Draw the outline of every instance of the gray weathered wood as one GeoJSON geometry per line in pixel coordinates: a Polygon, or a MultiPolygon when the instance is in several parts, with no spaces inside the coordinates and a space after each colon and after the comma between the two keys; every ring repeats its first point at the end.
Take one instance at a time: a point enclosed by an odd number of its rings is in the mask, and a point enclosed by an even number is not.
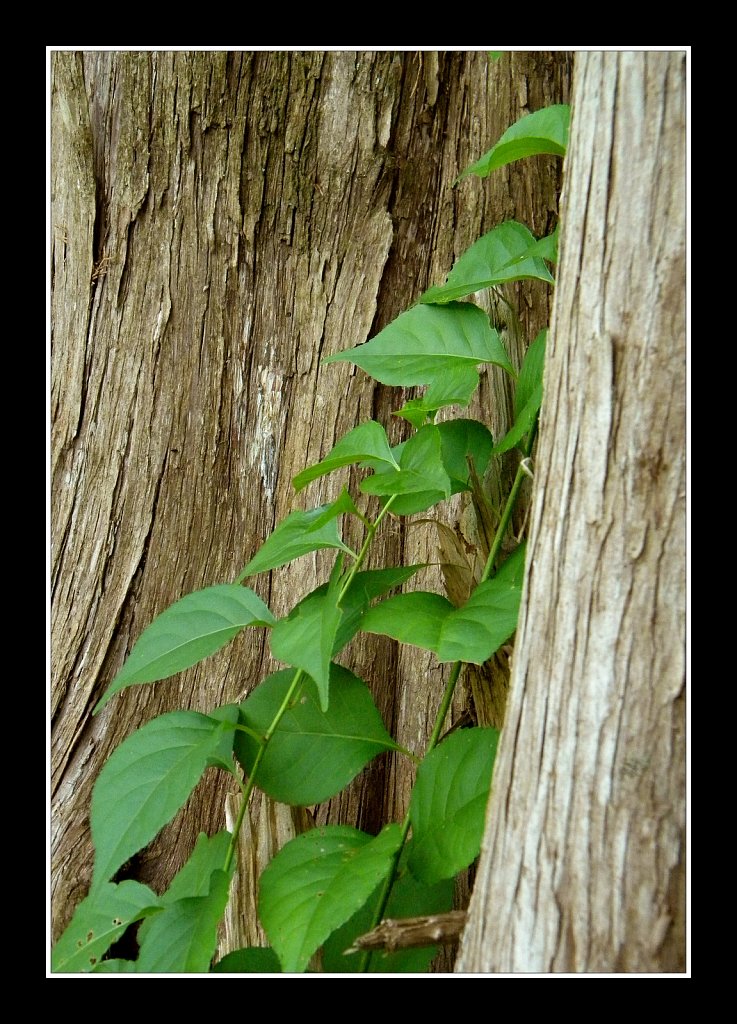
{"type": "Polygon", "coordinates": [[[574,78],[572,137],[566,165],[560,264],[546,370],[539,451],[536,459],[528,569],[508,706],[488,812],[484,847],[456,971],[475,972],[679,972],[685,967],[685,61],[683,53],[578,53],[574,78]]]}

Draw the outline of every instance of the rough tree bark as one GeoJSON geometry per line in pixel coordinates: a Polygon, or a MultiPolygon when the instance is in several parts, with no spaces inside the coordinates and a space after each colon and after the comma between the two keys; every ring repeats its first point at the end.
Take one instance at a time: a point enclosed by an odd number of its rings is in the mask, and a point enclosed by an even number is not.
{"type": "Polygon", "coordinates": [[[469,972],[677,972],[685,970],[685,63],[684,53],[579,53],[574,78],[571,141],[566,164],[561,254],[547,362],[540,442],[536,463],[528,570],[507,712],[487,818],[487,832],[457,970],[469,972]]]}
{"type": "MultiPolygon", "coordinates": [[[[522,172],[451,186],[458,173],[523,113],[566,99],[571,63],[567,54],[513,54],[491,67],[484,53],[275,53],[59,52],[52,54],[52,711],[53,931],[57,935],[88,888],[92,862],[88,820],[91,786],[110,751],[140,724],[176,706],[202,710],[242,697],[273,668],[263,634],[250,630],[209,661],[167,682],[128,689],[94,719],[91,710],[145,626],[163,609],[190,590],[233,579],[280,519],[296,507],[311,507],[337,494],[341,480],[319,481],[295,500],[289,480],[295,473],[323,456],[346,431],[373,415],[399,440],[403,425],[389,416],[402,397],[343,366],[320,370],[321,357],[365,340],[411,304],[480,233],[513,216],[541,235],[549,229],[557,210],[559,161],[531,160],[522,172]]],[[[444,674],[432,660],[374,638],[351,648],[351,667],[370,683],[389,729],[409,748],[422,748],[442,690],[444,674]]],[[[128,874],[161,890],[186,856],[199,829],[212,832],[224,825],[222,776],[205,778],[182,815],[126,869],[128,874]]],[[[342,795],[317,810],[318,821],[346,821],[371,831],[404,813],[411,783],[406,767],[382,757],[342,795]]],[[[325,578],[323,558],[302,559],[254,585],[278,616],[325,578]]],[[[373,565],[437,559],[435,530],[388,522],[375,543],[373,565]]],[[[498,434],[508,425],[509,397],[502,375],[489,373],[475,409],[498,434]]],[[[542,285],[519,289],[528,338],[547,320],[547,293],[542,285]]],[[[512,358],[520,360],[524,343],[517,339],[512,358]]],[[[290,818],[276,832],[302,826],[290,818]]],[[[443,585],[426,576],[416,586],[443,585]]]]}

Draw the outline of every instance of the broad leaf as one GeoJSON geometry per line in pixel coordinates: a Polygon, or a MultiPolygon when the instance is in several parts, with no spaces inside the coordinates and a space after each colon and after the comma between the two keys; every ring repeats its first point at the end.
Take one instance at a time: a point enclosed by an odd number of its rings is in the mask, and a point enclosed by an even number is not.
{"type": "Polygon", "coordinates": [[[145,846],[183,805],[210,761],[229,760],[234,734],[233,726],[239,716],[237,706],[219,708],[210,716],[188,711],[174,711],[154,719],[129,736],[112,754],[103,767],[93,790],[91,813],[92,837],[95,849],[94,887],[111,877],[126,860],[145,846]]]}
{"type": "Polygon", "coordinates": [[[410,437],[404,444],[399,459],[399,469],[379,472],[363,481],[360,489],[365,493],[383,495],[404,494],[416,494],[430,491],[440,496],[436,501],[451,494],[451,481],[443,466],[441,455],[441,436],[438,426],[429,424],[410,437]]]}
{"type": "Polygon", "coordinates": [[[98,964],[93,968],[92,973],[99,974],[133,974],[137,973],[137,966],[136,961],[120,959],[115,959],[105,960],[98,964]]]}
{"type": "Polygon", "coordinates": [[[485,814],[499,734],[497,729],[473,728],[459,730],[448,737],[426,756],[419,768],[410,803],[412,831],[408,862],[411,871],[423,883],[432,884],[444,879],[450,879],[473,862],[479,853],[484,830],[485,814]]]}
{"type": "Polygon", "coordinates": [[[384,462],[391,467],[396,466],[384,428],[376,421],[368,421],[355,428],[339,441],[325,459],[303,471],[293,478],[293,487],[298,491],[315,479],[343,466],[358,463],[370,458],[384,462]]]}
{"type": "MultiPolygon", "coordinates": [[[[294,805],[308,806],[323,802],[339,792],[377,755],[397,747],[385,728],[367,685],[343,667],[333,664],[331,668],[329,710],[321,710],[317,689],[311,679],[304,680],[300,696],[284,715],[266,750],[258,770],[257,783],[272,799],[294,805]]],[[[260,736],[265,733],[282,703],[294,676],[293,670],[285,670],[270,676],[259,685],[241,706],[241,722],[260,736]]],[[[235,753],[245,772],[249,775],[260,747],[252,735],[239,731],[234,744],[235,753]]]]}
{"type": "Polygon", "coordinates": [[[296,511],[287,516],[276,528],[240,574],[238,583],[249,576],[281,566],[307,553],[326,548],[335,548],[353,554],[339,537],[336,517],[346,511],[345,502],[342,495],[336,502],[307,511],[296,511]]]}
{"type": "Polygon", "coordinates": [[[89,972],[98,965],[106,952],[123,934],[128,926],[147,914],[159,912],[159,898],[147,887],[133,880],[126,880],[119,884],[107,883],[98,886],[79,904],[71,921],[52,951],[52,971],[56,973],[70,973],[89,972]]]}
{"type": "Polygon", "coordinates": [[[217,945],[217,930],[228,900],[231,873],[216,869],[212,874],[207,895],[182,898],[171,903],[159,914],[149,922],[137,961],[137,973],[208,973],[217,945]]]}
{"type": "Polygon", "coordinates": [[[228,954],[212,967],[212,973],[259,973],[270,974],[281,973],[281,967],[278,957],[270,947],[246,947],[234,951],[228,954]]]}
{"type": "Polygon", "coordinates": [[[476,472],[479,476],[483,475],[489,463],[493,445],[492,435],[484,425],[474,420],[466,419],[455,419],[438,424],[437,429],[440,435],[441,445],[441,454],[443,466],[451,481],[451,493],[457,493],[470,487],[470,470],[468,461],[471,457],[476,472]]]}
{"type": "MultiPolygon", "coordinates": [[[[480,308],[470,303],[451,303],[441,307],[418,305],[404,312],[369,342],[327,358],[324,362],[348,361],[356,364],[381,383],[406,387],[432,383],[441,379],[446,373],[472,369],[482,363],[494,363],[511,370],[508,358],[497,332],[491,328],[488,317],[480,308]]],[[[474,388],[479,380],[476,373],[474,388]]]]}
{"type": "Polygon", "coordinates": [[[328,706],[331,661],[354,636],[360,625],[361,616],[368,606],[369,601],[395,587],[411,577],[421,566],[414,566],[357,573],[348,593],[339,602],[342,580],[334,580],[332,585],[322,585],[301,601],[286,618],[279,621],[272,632],[270,639],[271,650],[274,658],[304,670],[317,684],[323,709],[328,706]]]}
{"type": "Polygon", "coordinates": [[[123,667],[95,708],[96,714],[115,693],[128,686],[160,680],[192,666],[222,648],[245,627],[251,625],[269,626],[276,621],[263,601],[250,589],[233,584],[222,584],[189,594],[161,613],[139,637],[123,667]]]}
{"type": "Polygon", "coordinates": [[[339,927],[362,906],[388,873],[401,840],[401,827],[394,824],[388,826],[375,838],[347,826],[328,826],[314,829],[291,840],[267,866],[260,878],[259,916],[285,973],[302,973],[314,953],[334,930],[339,927]]]}
{"type": "MultiPolygon", "coordinates": [[[[448,303],[493,286],[512,281],[533,278],[553,283],[553,278],[541,257],[525,255],[537,241],[527,227],[515,221],[507,221],[480,238],[459,258],[448,276],[446,284],[428,289],[420,299],[420,303],[448,303]]],[[[512,368],[508,360],[502,363],[494,359],[512,374],[512,368]]]]}
{"type": "Polygon", "coordinates": [[[527,403],[517,416],[512,427],[497,445],[493,448],[493,454],[501,454],[519,445],[534,424],[542,402],[542,385],[538,384],[530,395],[527,403]]]}
{"type": "Polygon", "coordinates": [[[495,576],[477,587],[465,605],[457,608],[440,595],[423,592],[415,592],[391,597],[370,609],[361,621],[361,630],[390,636],[399,641],[433,651],[441,662],[461,661],[482,664],[509,638],[516,629],[524,568],[524,545],[520,545],[495,576]]]}
{"type": "MultiPolygon", "coordinates": [[[[400,918],[447,912],[453,907],[454,880],[444,880],[429,887],[415,878],[408,869],[403,855],[383,918],[400,918]]],[[[322,948],[322,965],[325,972],[336,973],[357,972],[363,955],[359,952],[345,955],[345,950],[351,947],[356,938],[370,930],[380,893],[380,887],[373,894],[367,903],[344,925],[330,936],[322,948]]],[[[374,952],[370,960],[369,973],[426,973],[438,949],[437,945],[403,950],[392,953],[381,951],[374,952]]]]}
{"type": "Polygon", "coordinates": [[[485,177],[494,170],[509,163],[525,157],[541,154],[565,155],[567,147],[570,117],[570,106],[561,104],[547,107],[522,117],[505,132],[494,147],[460,175],[459,180],[469,174],[485,177]]]}

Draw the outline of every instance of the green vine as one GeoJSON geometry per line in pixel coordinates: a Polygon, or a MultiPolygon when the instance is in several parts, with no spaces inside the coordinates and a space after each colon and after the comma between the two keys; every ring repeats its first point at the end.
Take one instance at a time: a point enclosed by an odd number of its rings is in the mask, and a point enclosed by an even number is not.
{"type": "MultiPolygon", "coordinates": [[[[163,680],[215,653],[248,626],[268,629],[272,656],[288,667],[265,678],[243,702],[214,709],[207,715],[181,710],[159,716],[133,733],[112,754],[95,783],[90,817],[96,859],[91,890],[51,954],[53,971],[123,973],[302,972],[320,950],[324,970],[426,971],[435,949],[408,949],[385,956],[355,952],[354,942],[387,916],[409,917],[451,910],[454,878],[478,856],[499,731],[476,727],[444,733],[456,685],[465,664],[483,665],[515,632],[524,570],[524,543],[499,563],[511,518],[532,453],[541,401],[545,330],[530,346],[518,374],[487,314],[467,297],[523,278],[554,282],[548,264],[556,260],[557,232],[537,240],[523,224],[508,220],[483,236],[457,261],[444,284],[431,289],[369,342],[326,358],[325,363],[351,361],[384,385],[427,389],[398,412],[413,428],[408,439],[392,448],[382,425],[372,420],[353,428],[324,459],[294,477],[295,491],[349,464],[366,471],[359,490],[383,502],[373,522],[345,489],[331,504],[291,513],[279,524],[234,582],[190,593],[168,608],[144,631],[95,710],[96,714],[121,689],[163,680]],[[219,924],[228,902],[240,830],[255,786],[274,800],[309,807],[338,794],[375,756],[388,751],[410,758],[418,767],[408,813],[402,824],[389,824],[375,837],[344,825],[315,828],[287,843],[264,870],[259,883],[259,916],[273,948],[238,950],[213,966],[219,924]],[[456,607],[442,595],[421,591],[393,594],[423,566],[363,569],[372,542],[385,517],[418,514],[459,492],[473,491],[475,501],[485,501],[478,485],[493,458],[516,447],[522,456],[479,582],[464,605],[456,607]],[[367,685],[336,660],[358,631],[385,635],[430,651],[451,669],[423,757],[400,747],[387,732],[367,685]],[[242,794],[234,831],[199,837],[192,855],[162,896],[135,881],[111,882],[126,860],[146,846],[183,806],[205,769],[213,764],[236,778],[242,794]],[[279,620],[243,581],[322,548],[336,551],[330,578],[279,620]],[[506,436],[496,443],[485,425],[470,419],[436,420],[442,408],[469,405],[483,365],[501,366],[515,383],[515,419],[506,436]],[[110,948],[135,923],[139,950],[136,960],[108,958],[110,948]],[[355,516],[366,528],[358,553],[344,544],[338,523],[343,516],[355,516]]],[[[511,161],[537,153],[566,153],[569,110],[558,105],[521,118],[468,172],[483,176],[511,161]]]]}

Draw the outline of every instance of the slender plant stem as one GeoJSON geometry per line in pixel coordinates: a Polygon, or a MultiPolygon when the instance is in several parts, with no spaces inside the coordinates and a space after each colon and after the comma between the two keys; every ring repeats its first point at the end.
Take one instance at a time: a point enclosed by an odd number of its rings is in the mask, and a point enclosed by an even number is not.
{"type": "Polygon", "coordinates": [[[355,561],[350,571],[345,583],[342,587],[338,599],[337,603],[339,606],[349,589],[356,575],[363,564],[376,531],[381,521],[389,510],[397,495],[391,495],[384,505],[373,523],[368,523],[367,535],[355,561]]]}
{"type": "Polygon", "coordinates": [[[492,576],[494,564],[498,555],[511,518],[522,483],[525,475],[522,463],[531,453],[535,438],[538,421],[536,417],[528,433],[525,445],[523,458],[519,465],[506,503],[483,571],[479,583],[485,582],[492,576]]]}
{"type": "Polygon", "coordinates": [[[269,743],[281,720],[298,690],[305,673],[302,669],[298,669],[282,702],[266,732],[260,741],[259,749],[249,776],[249,780],[246,786],[242,787],[243,795],[240,808],[226,856],[223,870],[228,871],[232,862],[241,828],[251,794],[255,786],[258,769],[269,743]]]}
{"type": "MultiPolygon", "coordinates": [[[[483,573],[479,582],[484,582],[490,578],[494,564],[509,524],[524,476],[524,471],[520,463],[496,532],[483,573]]],[[[409,814],[403,820],[400,843],[384,882],[380,897],[368,932],[378,926],[383,918],[395,879],[399,863],[411,826],[409,814]]],[[[435,748],[441,735],[459,677],[464,663],[459,660],[453,663],[426,751],[425,757],[435,748]]],[[[538,420],[536,418],[527,436],[523,458],[529,457],[533,447],[538,420]]],[[[360,962],[359,971],[364,974],[370,969],[372,951],[365,951],[360,962]]]]}

